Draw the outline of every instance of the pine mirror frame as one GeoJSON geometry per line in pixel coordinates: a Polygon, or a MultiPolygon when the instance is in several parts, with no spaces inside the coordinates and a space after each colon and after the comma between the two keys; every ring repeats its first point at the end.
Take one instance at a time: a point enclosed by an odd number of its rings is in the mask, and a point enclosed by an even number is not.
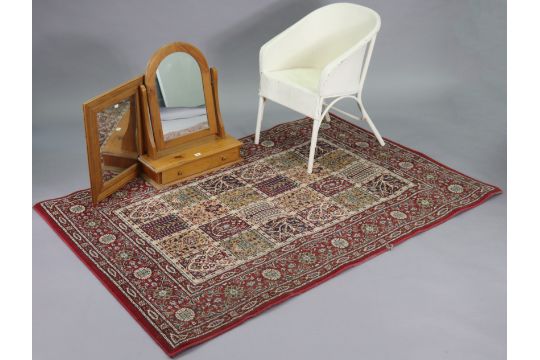
{"type": "Polygon", "coordinates": [[[135,126],[135,139],[138,156],[142,151],[142,143],[143,139],[141,130],[140,103],[139,87],[143,84],[144,76],[139,76],[85,102],[82,107],[84,118],[88,163],[90,179],[92,201],[94,205],[103,200],[123,186],[128,182],[138,176],[139,170],[139,163],[134,163],[110,180],[104,181],[103,178],[98,130],[98,122],[97,117],[99,112],[118,103],[123,100],[128,99],[134,99],[130,103],[130,116],[134,116],[135,126]]]}
{"type": "Polygon", "coordinates": [[[214,99],[214,92],[212,78],[212,73],[204,56],[200,50],[191,44],[182,42],[175,42],[164,46],[159,49],[153,54],[148,63],[144,77],[144,82],[147,93],[148,105],[156,149],[159,152],[173,148],[195,139],[220,133],[218,122],[218,116],[216,106],[217,99],[214,99]],[[208,122],[208,128],[169,140],[165,140],[162,127],[160,109],[157,95],[157,91],[156,73],[161,61],[171,54],[176,52],[183,52],[192,56],[196,61],[200,68],[208,122]]]}

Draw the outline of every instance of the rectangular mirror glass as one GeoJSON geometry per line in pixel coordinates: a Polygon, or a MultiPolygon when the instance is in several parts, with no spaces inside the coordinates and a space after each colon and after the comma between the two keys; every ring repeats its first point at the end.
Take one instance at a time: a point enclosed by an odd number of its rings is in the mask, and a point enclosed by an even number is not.
{"type": "Polygon", "coordinates": [[[132,165],[137,163],[136,123],[134,114],[131,109],[134,98],[132,97],[104,109],[97,114],[97,119],[100,153],[100,158],[102,178],[103,182],[110,180],[132,165]]]}

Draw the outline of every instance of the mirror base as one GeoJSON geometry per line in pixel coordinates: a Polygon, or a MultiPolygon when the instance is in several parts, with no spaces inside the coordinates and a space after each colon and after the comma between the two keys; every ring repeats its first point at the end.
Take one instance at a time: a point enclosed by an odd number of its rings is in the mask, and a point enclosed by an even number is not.
{"type": "Polygon", "coordinates": [[[143,155],[138,159],[142,165],[142,171],[155,187],[160,188],[172,185],[180,181],[186,180],[224,167],[229,166],[242,160],[240,153],[241,142],[226,133],[224,137],[216,136],[210,136],[194,140],[188,143],[183,144],[167,155],[154,160],[149,155],[143,155]]]}

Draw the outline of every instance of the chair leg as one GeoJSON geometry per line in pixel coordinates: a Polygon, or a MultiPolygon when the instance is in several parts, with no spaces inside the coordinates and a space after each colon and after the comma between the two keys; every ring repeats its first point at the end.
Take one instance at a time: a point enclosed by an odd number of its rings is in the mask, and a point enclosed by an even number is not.
{"type": "Polygon", "coordinates": [[[309,157],[308,164],[308,168],[307,170],[308,174],[311,174],[313,170],[314,160],[315,155],[318,136],[318,132],[322,121],[322,117],[320,115],[316,118],[314,118],[313,123],[312,136],[311,140],[309,157]]]}
{"type": "Polygon", "coordinates": [[[328,122],[331,122],[331,118],[329,113],[328,112],[325,116],[325,120],[328,122]]]}
{"type": "Polygon", "coordinates": [[[255,137],[255,144],[259,144],[261,127],[263,118],[264,107],[266,99],[264,97],[260,96],[259,97],[259,102],[257,119],[255,137]]]}
{"type": "Polygon", "coordinates": [[[325,120],[328,122],[331,122],[331,119],[330,112],[328,111],[325,116],[325,120]]]}
{"type": "Polygon", "coordinates": [[[358,98],[357,103],[359,108],[362,114],[362,119],[366,121],[369,126],[377,139],[381,146],[385,146],[385,142],[377,129],[368,114],[361,100],[359,99],[358,98]]]}

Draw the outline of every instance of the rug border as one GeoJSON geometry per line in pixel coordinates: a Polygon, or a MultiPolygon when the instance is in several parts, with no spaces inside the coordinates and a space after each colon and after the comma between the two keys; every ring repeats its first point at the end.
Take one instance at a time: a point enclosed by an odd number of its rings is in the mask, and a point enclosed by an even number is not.
{"type": "MultiPolygon", "coordinates": [[[[207,341],[240,325],[246,321],[262,313],[270,308],[311,289],[351,268],[359,265],[390,250],[386,248],[381,248],[365,257],[342,265],[326,275],[291,292],[280,296],[248,313],[224,327],[215,330],[199,338],[190,341],[177,347],[171,347],[154,328],[116,287],[77,247],[66,233],[56,223],[43,207],[42,203],[53,200],[62,198],[84,190],[79,190],[66,195],[51,199],[40,201],[32,207],[57,234],[103,285],[162,349],[169,357],[174,357],[187,349],[207,341]]],[[[400,144],[384,137],[384,140],[423,157],[440,166],[480,183],[494,187],[494,189],[475,201],[466,206],[455,209],[433,223],[417,229],[389,243],[393,246],[398,245],[415,236],[447,221],[457,215],[480,205],[495,195],[502,193],[500,188],[475,179],[443,164],[419,151],[400,144]]],[[[353,123],[334,114],[331,115],[371,135],[371,132],[353,123]]],[[[265,132],[284,124],[278,124],[264,131],[265,132]]],[[[254,136],[249,135],[241,138],[241,140],[254,136]]],[[[307,117],[293,121],[303,120],[307,117]]]]}

